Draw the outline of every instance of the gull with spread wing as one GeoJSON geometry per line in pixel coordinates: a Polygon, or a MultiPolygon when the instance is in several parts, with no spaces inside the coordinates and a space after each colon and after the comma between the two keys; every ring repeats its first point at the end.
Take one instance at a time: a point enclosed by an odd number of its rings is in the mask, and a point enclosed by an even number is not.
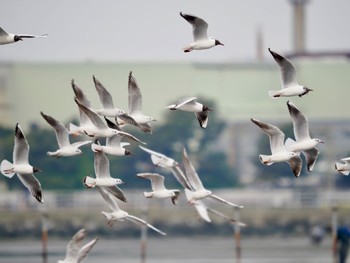
{"type": "Polygon", "coordinates": [[[124,202],[127,202],[124,194],[120,188],[117,185],[124,183],[121,179],[117,178],[112,178],[110,174],[110,168],[109,161],[103,151],[94,151],[94,167],[96,179],[89,176],[84,177],[83,182],[86,187],[89,188],[97,187],[97,186],[105,188],[106,190],[119,199],[124,202]]]}
{"type": "Polygon", "coordinates": [[[96,243],[98,240],[98,238],[95,238],[83,246],[82,246],[81,242],[86,236],[86,230],[84,229],[80,229],[73,237],[68,243],[66,249],[66,255],[64,260],[59,260],[58,263],[80,263],[87,255],[96,243]]]}
{"type": "Polygon", "coordinates": [[[194,113],[198,121],[200,126],[204,129],[205,129],[208,123],[208,111],[212,111],[208,106],[204,105],[203,104],[196,101],[197,97],[183,97],[178,100],[176,104],[173,104],[166,107],[170,109],[171,110],[180,110],[194,113]]]}
{"type": "Polygon", "coordinates": [[[259,127],[262,131],[268,135],[270,141],[270,145],[271,155],[266,155],[260,154],[259,157],[260,161],[265,165],[272,165],[273,163],[284,162],[289,163],[295,177],[299,177],[301,172],[302,164],[302,160],[298,154],[291,151],[287,151],[284,142],[285,134],[277,127],[252,118],[251,121],[259,127]]]}
{"type": "Polygon", "coordinates": [[[307,87],[302,86],[297,83],[296,70],[295,66],[288,59],[273,51],[269,47],[269,51],[278,65],[280,69],[281,78],[282,84],[282,89],[278,90],[271,90],[267,93],[273,98],[284,97],[298,96],[301,97],[305,95],[309,92],[314,90],[307,87]]]}
{"type": "Polygon", "coordinates": [[[142,111],[142,96],[141,91],[135,79],[132,74],[132,72],[129,73],[128,88],[128,117],[132,117],[130,118],[124,118],[126,117],[122,115],[118,117],[125,123],[128,123],[138,127],[139,128],[144,132],[148,133],[152,133],[151,127],[149,123],[150,122],[154,121],[156,120],[152,117],[145,115],[142,111]]]}
{"type": "Polygon", "coordinates": [[[183,48],[184,52],[190,52],[193,50],[199,50],[208,49],[218,45],[220,45],[225,46],[218,40],[213,38],[209,38],[207,34],[208,24],[208,23],[201,18],[198,17],[190,14],[186,14],[182,12],[180,12],[181,17],[182,17],[188,22],[192,25],[194,42],[193,42],[189,44],[183,48]]]}
{"type": "Polygon", "coordinates": [[[114,221],[122,221],[127,220],[142,226],[146,226],[150,228],[158,233],[162,235],[166,235],[167,234],[152,225],[141,219],[135,216],[131,215],[127,212],[123,210],[120,209],[117,203],[108,192],[107,193],[104,189],[97,186],[97,188],[104,200],[106,201],[110,208],[111,208],[112,212],[106,212],[102,211],[102,213],[106,218],[108,220],[107,223],[109,226],[113,226],[114,221]]]}
{"type": "Polygon", "coordinates": [[[69,140],[69,133],[67,129],[61,122],[50,116],[42,112],[40,112],[42,116],[51,127],[54,128],[59,149],[54,152],[48,152],[46,153],[50,156],[54,156],[58,158],[62,156],[73,156],[81,154],[83,152],[78,148],[80,147],[87,144],[92,143],[89,140],[77,142],[71,144],[69,140]]]}
{"type": "Polygon", "coordinates": [[[288,151],[292,151],[298,153],[302,151],[306,159],[307,167],[308,171],[312,171],[318,157],[319,153],[318,149],[315,146],[320,143],[324,143],[325,142],[318,138],[312,138],[310,137],[308,121],[306,117],[292,102],[288,101],[287,104],[288,108],[293,124],[293,128],[294,134],[296,141],[290,138],[286,139],[286,147],[288,151]]]}
{"type": "Polygon", "coordinates": [[[15,43],[15,42],[22,41],[26,38],[42,38],[47,37],[47,34],[40,35],[22,34],[15,34],[6,32],[5,30],[0,27],[0,45],[15,43]]]}
{"type": "Polygon", "coordinates": [[[180,194],[180,191],[177,189],[166,189],[164,185],[164,176],[161,175],[156,173],[139,173],[138,172],[137,177],[150,180],[151,182],[152,192],[144,192],[144,196],[147,198],[162,198],[160,199],[172,197],[171,198],[172,202],[175,205],[180,194]]]}
{"type": "Polygon", "coordinates": [[[42,195],[42,190],[41,185],[37,178],[32,174],[40,171],[39,169],[30,165],[28,160],[29,156],[29,152],[30,148],[26,138],[18,123],[17,122],[15,129],[13,156],[13,163],[12,163],[5,159],[1,162],[0,167],[1,173],[5,176],[11,178],[16,174],[20,180],[23,184],[39,202],[44,203],[42,195]]]}

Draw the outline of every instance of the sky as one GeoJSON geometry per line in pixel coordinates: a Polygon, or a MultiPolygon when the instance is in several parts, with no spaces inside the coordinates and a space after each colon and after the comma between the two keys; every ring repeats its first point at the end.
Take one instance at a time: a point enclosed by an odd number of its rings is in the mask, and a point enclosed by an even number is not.
{"type": "MultiPolygon", "coordinates": [[[[0,26],[10,33],[48,34],[47,39],[31,39],[16,44],[0,46],[0,62],[4,61],[75,62],[91,61],[96,62],[151,61],[190,62],[194,61],[217,62],[240,62],[253,61],[256,57],[256,38],[258,29],[262,32],[265,59],[269,57],[268,47],[283,53],[292,52],[292,8],[288,0],[147,0],[130,0],[126,1],[116,0],[89,1],[83,0],[37,0],[33,1],[23,0],[0,0],[0,26]],[[180,11],[196,15],[206,20],[209,24],[208,35],[219,39],[225,46],[219,46],[206,51],[182,52],[182,47],[192,41],[192,30],[190,24],[179,15],[180,11]]],[[[350,36],[348,28],[350,21],[350,0],[310,0],[306,9],[306,46],[309,51],[331,51],[348,50],[350,46],[350,36]]]]}

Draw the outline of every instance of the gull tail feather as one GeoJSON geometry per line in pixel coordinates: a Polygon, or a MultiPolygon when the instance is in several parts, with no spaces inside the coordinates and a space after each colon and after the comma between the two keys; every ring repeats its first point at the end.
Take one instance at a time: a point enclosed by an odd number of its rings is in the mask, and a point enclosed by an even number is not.
{"type": "Polygon", "coordinates": [[[276,99],[276,98],[280,97],[279,91],[269,90],[268,93],[268,95],[272,98],[276,99]]]}
{"type": "Polygon", "coordinates": [[[95,186],[95,179],[91,177],[87,176],[85,177],[84,177],[83,181],[84,185],[88,188],[91,188],[95,186]]]}
{"type": "Polygon", "coordinates": [[[268,155],[261,155],[263,154],[259,155],[259,158],[262,164],[263,163],[264,165],[268,165],[268,166],[273,164],[274,163],[270,161],[270,156],[268,155]]]}
{"type": "Polygon", "coordinates": [[[7,160],[5,159],[1,162],[0,166],[0,170],[3,175],[7,177],[11,178],[13,177],[15,173],[13,171],[12,173],[13,165],[13,164],[7,160]]]}

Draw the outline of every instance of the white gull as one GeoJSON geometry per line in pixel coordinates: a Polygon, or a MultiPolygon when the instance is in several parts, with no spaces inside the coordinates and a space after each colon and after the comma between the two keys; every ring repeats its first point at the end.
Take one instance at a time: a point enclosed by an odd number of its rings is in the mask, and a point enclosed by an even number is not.
{"type": "Polygon", "coordinates": [[[259,154],[259,158],[262,163],[266,165],[272,165],[273,163],[284,162],[289,163],[295,177],[299,177],[301,172],[302,164],[302,160],[298,154],[291,151],[287,151],[285,147],[284,142],[285,134],[277,127],[252,118],[251,121],[259,127],[262,131],[268,135],[270,142],[271,155],[267,155],[259,154]]]}
{"type": "Polygon", "coordinates": [[[61,122],[50,116],[42,112],[40,112],[42,117],[46,120],[46,122],[54,128],[57,141],[59,148],[59,149],[54,152],[47,152],[48,155],[51,156],[59,157],[64,156],[73,156],[81,154],[83,152],[78,148],[86,144],[91,143],[89,140],[77,142],[71,144],[69,138],[69,133],[67,129],[61,122]]]}
{"type": "Polygon", "coordinates": [[[28,160],[29,156],[29,152],[30,148],[25,136],[20,127],[17,122],[15,129],[13,156],[13,163],[12,163],[5,159],[1,162],[0,167],[1,173],[7,177],[12,178],[15,173],[23,184],[39,202],[44,203],[42,195],[42,190],[41,185],[37,178],[32,174],[40,171],[39,169],[30,165],[28,160]]]}
{"type": "Polygon", "coordinates": [[[269,51],[277,63],[280,69],[281,78],[282,84],[282,89],[275,91],[272,90],[268,92],[272,98],[285,97],[297,96],[301,97],[308,93],[308,92],[313,90],[307,87],[297,84],[296,70],[295,66],[288,59],[273,51],[269,47],[269,51]]]}
{"type": "Polygon", "coordinates": [[[196,16],[190,14],[186,14],[182,12],[180,12],[181,17],[182,17],[188,22],[192,25],[194,42],[193,42],[189,44],[183,48],[184,52],[189,52],[193,50],[199,50],[208,49],[218,45],[223,45],[219,40],[212,38],[208,38],[207,32],[208,26],[207,22],[200,18],[196,16]]]}
{"type": "Polygon", "coordinates": [[[23,41],[23,39],[28,38],[42,38],[47,37],[47,34],[40,35],[22,34],[15,34],[6,32],[5,30],[0,27],[0,45],[9,44],[14,43],[19,41],[23,41]]]}
{"type": "Polygon", "coordinates": [[[103,198],[107,203],[111,209],[112,211],[113,212],[108,212],[102,211],[102,214],[106,217],[108,226],[113,226],[114,221],[122,221],[127,220],[142,226],[146,226],[157,232],[162,235],[166,235],[166,233],[165,233],[142,219],[132,215],[125,211],[119,208],[118,204],[116,202],[110,194],[103,189],[97,186],[97,188],[103,198]]]}

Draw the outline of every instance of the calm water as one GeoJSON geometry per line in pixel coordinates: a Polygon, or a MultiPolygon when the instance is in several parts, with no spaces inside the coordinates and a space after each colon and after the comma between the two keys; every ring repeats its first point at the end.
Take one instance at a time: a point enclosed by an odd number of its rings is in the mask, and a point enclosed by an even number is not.
{"type": "MultiPolygon", "coordinates": [[[[146,262],[155,263],[230,263],[238,262],[235,259],[234,238],[202,237],[175,238],[167,237],[163,237],[155,238],[153,237],[148,240],[147,247],[147,257],[146,262]]],[[[252,238],[242,239],[242,258],[241,263],[315,263],[332,262],[331,255],[331,243],[330,238],[326,238],[320,246],[313,246],[307,237],[303,238],[292,238],[271,237],[267,238],[252,238]]],[[[136,239],[128,239],[115,237],[115,239],[110,239],[100,238],[98,242],[84,261],[82,262],[87,263],[107,263],[111,262],[130,263],[140,263],[140,242],[136,239]]],[[[0,263],[41,263],[41,243],[37,241],[17,240],[18,241],[0,241],[0,263]]],[[[49,255],[48,262],[55,262],[65,257],[65,248],[68,240],[49,240],[49,255]]],[[[90,235],[86,240],[93,239],[90,235]]]]}

